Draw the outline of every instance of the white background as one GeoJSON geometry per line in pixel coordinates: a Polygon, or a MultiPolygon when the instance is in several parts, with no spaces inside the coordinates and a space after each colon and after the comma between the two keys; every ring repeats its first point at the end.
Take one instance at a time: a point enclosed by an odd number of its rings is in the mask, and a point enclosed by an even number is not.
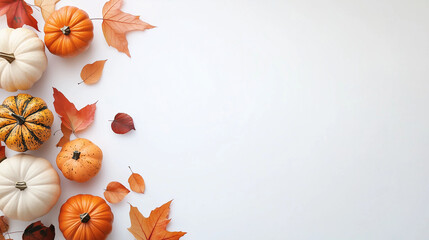
{"type": "MultiPolygon", "coordinates": [[[[42,218],[43,223],[58,226],[57,218],[61,204],[77,193],[89,193],[101,196],[108,182],[115,180],[127,184],[130,166],[145,177],[148,191],[142,196],[131,192],[123,202],[112,206],[115,217],[114,228],[109,240],[134,239],[129,232],[128,202],[138,206],[146,217],[152,209],[174,198],[169,229],[189,232],[183,239],[202,240],[236,239],[381,240],[410,239],[417,240],[429,238],[428,146],[429,142],[429,0],[325,0],[179,0],[126,0],[123,10],[137,15],[158,28],[128,35],[132,59],[107,46],[102,34],[100,21],[95,21],[95,38],[89,50],[76,58],[64,59],[48,54],[49,66],[43,78],[27,93],[44,98],[53,111],[52,87],[56,87],[80,108],[98,100],[95,123],[78,136],[90,139],[102,148],[105,156],[101,173],[87,184],[74,183],[62,178],[62,194],[58,203],[48,215],[42,218]],[[81,68],[86,64],[100,59],[108,59],[102,80],[94,86],[78,85],[81,68]],[[122,136],[111,132],[109,121],[119,112],[126,112],[134,117],[137,130],[122,136]]],[[[59,6],[74,5],[86,10],[92,18],[101,17],[102,0],[82,1],[60,1],[59,6]]],[[[49,159],[54,164],[59,149],[54,148],[62,133],[58,133],[32,154],[49,159]]],[[[29,223],[13,221],[11,231],[23,230],[29,223]]],[[[56,114],[53,130],[60,129],[60,120],[56,114]]],[[[35,12],[39,25],[43,29],[40,12],[35,12]]],[[[0,90],[1,99],[11,94],[0,90]]],[[[57,239],[63,239],[57,227],[57,239]]],[[[13,234],[13,239],[20,239],[20,234],[13,234]]],[[[3,16],[0,20],[5,27],[3,16]]]]}

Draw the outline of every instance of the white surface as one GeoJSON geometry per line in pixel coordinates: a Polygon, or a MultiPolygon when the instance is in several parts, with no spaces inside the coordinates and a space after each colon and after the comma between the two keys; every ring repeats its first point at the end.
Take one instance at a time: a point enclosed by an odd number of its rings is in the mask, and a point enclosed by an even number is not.
{"type": "MultiPolygon", "coordinates": [[[[102,148],[105,154],[104,165],[99,175],[87,184],[78,184],[62,179],[63,194],[57,206],[42,221],[58,227],[57,218],[61,204],[72,195],[86,193],[101,195],[108,182],[116,180],[126,183],[129,174],[128,165],[136,172],[142,173],[147,183],[147,193],[141,196],[131,193],[122,203],[112,206],[115,217],[114,229],[109,239],[134,239],[129,232],[128,202],[138,206],[146,216],[151,209],[173,199],[170,230],[188,231],[185,239],[199,240],[240,239],[315,239],[332,240],[429,239],[428,221],[429,93],[429,0],[354,0],[348,1],[276,0],[179,0],[126,0],[125,11],[137,14],[158,28],[142,33],[128,34],[131,59],[106,45],[101,30],[101,22],[95,22],[95,39],[89,51],[73,59],[63,59],[50,55],[48,69],[43,79],[28,93],[44,98],[53,109],[52,87],[56,87],[80,108],[98,100],[95,123],[80,136],[92,140],[102,148]],[[95,86],[78,85],[80,70],[86,63],[109,58],[102,80],[95,86]],[[134,117],[137,131],[121,136],[111,133],[109,120],[118,112],[127,112],[134,117]]],[[[84,9],[93,17],[100,17],[104,1],[73,1],[61,1],[59,6],[70,4],[84,9]]],[[[61,133],[51,138],[35,155],[47,157],[53,162],[59,150],[54,147],[61,133]]],[[[29,223],[12,222],[12,231],[21,230],[29,223]]],[[[59,129],[60,122],[57,116],[53,129],[59,129]]],[[[9,94],[0,91],[2,99],[9,94]]]]}

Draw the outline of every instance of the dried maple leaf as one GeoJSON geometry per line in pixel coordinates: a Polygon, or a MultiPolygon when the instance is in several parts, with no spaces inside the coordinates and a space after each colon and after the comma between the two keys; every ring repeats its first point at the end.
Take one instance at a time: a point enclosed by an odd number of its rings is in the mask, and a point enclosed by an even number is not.
{"type": "Polygon", "coordinates": [[[6,233],[8,231],[9,227],[8,219],[4,216],[1,216],[0,219],[0,234],[6,233]]]}
{"type": "Polygon", "coordinates": [[[133,236],[138,240],[178,240],[187,233],[185,232],[170,232],[166,230],[166,228],[170,221],[168,217],[170,210],[171,200],[165,204],[151,212],[149,217],[145,218],[136,207],[130,205],[130,213],[131,227],[127,229],[133,234],[133,236]]]}
{"type": "Polygon", "coordinates": [[[37,30],[39,30],[37,25],[37,21],[32,15],[33,11],[31,7],[23,0],[0,0],[0,17],[6,13],[8,26],[11,28],[20,28],[25,24],[31,26],[37,30]]]}
{"type": "Polygon", "coordinates": [[[39,7],[41,8],[42,15],[44,20],[46,21],[49,17],[55,10],[55,5],[61,0],[34,0],[34,4],[39,7]]]}
{"type": "Polygon", "coordinates": [[[126,33],[133,31],[144,31],[144,30],[153,28],[155,27],[139,19],[139,16],[135,16],[121,11],[120,9],[124,0],[111,0],[106,2],[103,8],[102,13],[103,17],[102,28],[104,36],[108,45],[114,47],[119,51],[124,53],[131,57],[128,47],[128,43],[126,37],[126,33]]]}
{"type": "Polygon", "coordinates": [[[125,186],[118,182],[114,181],[109,183],[104,193],[104,196],[107,201],[111,203],[117,203],[121,202],[130,191],[125,186]]]}
{"type": "Polygon", "coordinates": [[[128,180],[131,190],[137,193],[144,193],[145,189],[145,183],[143,177],[139,174],[133,172],[131,168],[132,167],[129,167],[132,173],[128,180]]]}
{"type": "Polygon", "coordinates": [[[119,113],[117,114],[116,114],[114,119],[112,122],[111,127],[114,132],[118,134],[124,134],[130,131],[131,130],[135,130],[135,128],[133,120],[131,116],[125,113],[119,113]]]}
{"type": "Polygon", "coordinates": [[[23,240],[54,240],[55,236],[55,227],[51,224],[49,228],[45,226],[40,222],[42,221],[37,221],[37,222],[30,224],[25,230],[22,237],[23,240]]]}
{"type": "MultiPolygon", "coordinates": [[[[63,125],[74,133],[81,131],[87,128],[94,120],[94,116],[96,108],[96,103],[88,105],[81,109],[77,110],[74,104],[69,101],[62,93],[55,88],[53,88],[54,92],[53,97],[54,95],[54,104],[55,110],[60,117],[63,125]]],[[[63,134],[66,136],[67,132],[66,134],[63,130],[63,134]]],[[[58,144],[60,144],[61,140],[60,141],[58,144]]]]}
{"type": "Polygon", "coordinates": [[[101,61],[97,61],[91,64],[88,64],[84,66],[81,72],[81,77],[84,83],[89,85],[97,83],[100,79],[101,78],[104,67],[105,64],[107,60],[99,60],[101,61]]]}

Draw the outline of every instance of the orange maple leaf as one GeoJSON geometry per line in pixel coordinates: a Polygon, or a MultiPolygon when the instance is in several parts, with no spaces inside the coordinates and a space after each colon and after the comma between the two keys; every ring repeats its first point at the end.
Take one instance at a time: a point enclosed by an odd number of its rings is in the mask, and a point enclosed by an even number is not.
{"type": "MultiPolygon", "coordinates": [[[[74,104],[69,101],[62,93],[55,88],[53,88],[54,92],[53,97],[54,95],[54,104],[55,110],[60,117],[62,122],[61,128],[63,133],[65,137],[69,137],[71,133],[70,133],[64,129],[68,129],[75,133],[81,131],[87,128],[94,120],[94,116],[96,108],[96,103],[88,105],[81,109],[77,110],[74,104]]],[[[61,139],[57,146],[60,146],[68,141],[61,139]]]]}
{"type": "Polygon", "coordinates": [[[37,24],[37,20],[32,16],[33,10],[25,1],[21,0],[0,0],[0,17],[6,13],[8,26],[11,28],[20,28],[25,24],[31,26],[37,30],[39,30],[37,24]]]}
{"type": "Polygon", "coordinates": [[[160,207],[153,210],[150,214],[149,218],[145,218],[136,207],[130,205],[130,211],[131,227],[127,229],[133,234],[133,236],[138,240],[178,240],[187,233],[185,232],[170,232],[166,230],[166,228],[170,221],[168,217],[170,210],[171,200],[160,207]]]}
{"type": "Polygon", "coordinates": [[[135,16],[121,11],[120,9],[124,0],[111,0],[106,2],[102,10],[103,19],[102,26],[103,33],[105,38],[108,45],[114,47],[119,51],[124,53],[131,57],[128,47],[128,43],[126,37],[126,33],[133,31],[144,31],[144,30],[153,28],[155,27],[139,19],[139,16],[135,16]]]}

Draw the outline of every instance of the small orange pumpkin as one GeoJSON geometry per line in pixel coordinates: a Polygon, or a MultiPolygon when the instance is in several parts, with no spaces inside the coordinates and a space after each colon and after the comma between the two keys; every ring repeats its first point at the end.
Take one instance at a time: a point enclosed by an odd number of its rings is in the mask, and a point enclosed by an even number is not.
{"type": "Polygon", "coordinates": [[[48,20],[46,21],[44,29],[45,35],[45,44],[51,53],[64,57],[74,56],[86,50],[93,38],[93,24],[86,12],[76,7],[70,6],[66,6],[52,13],[48,20]]]}
{"type": "Polygon", "coordinates": [[[77,195],[68,199],[61,207],[59,218],[59,227],[66,240],[82,240],[86,239],[97,240],[105,240],[112,229],[112,224],[114,216],[108,204],[100,197],[89,195],[77,195]]]}
{"type": "Polygon", "coordinates": [[[101,167],[103,155],[101,149],[96,145],[90,141],[86,139],[82,138],[78,138],[65,144],[60,152],[57,156],[56,161],[58,167],[62,172],[64,176],[68,179],[79,182],[85,182],[95,176],[99,171],[101,167]]]}
{"type": "Polygon", "coordinates": [[[16,96],[11,96],[5,99],[3,103],[0,107],[0,140],[5,142],[7,147],[15,151],[22,152],[39,149],[43,143],[48,140],[51,135],[51,128],[54,117],[51,111],[47,107],[46,103],[40,98],[32,96],[28,94],[19,94],[16,96]]]}

